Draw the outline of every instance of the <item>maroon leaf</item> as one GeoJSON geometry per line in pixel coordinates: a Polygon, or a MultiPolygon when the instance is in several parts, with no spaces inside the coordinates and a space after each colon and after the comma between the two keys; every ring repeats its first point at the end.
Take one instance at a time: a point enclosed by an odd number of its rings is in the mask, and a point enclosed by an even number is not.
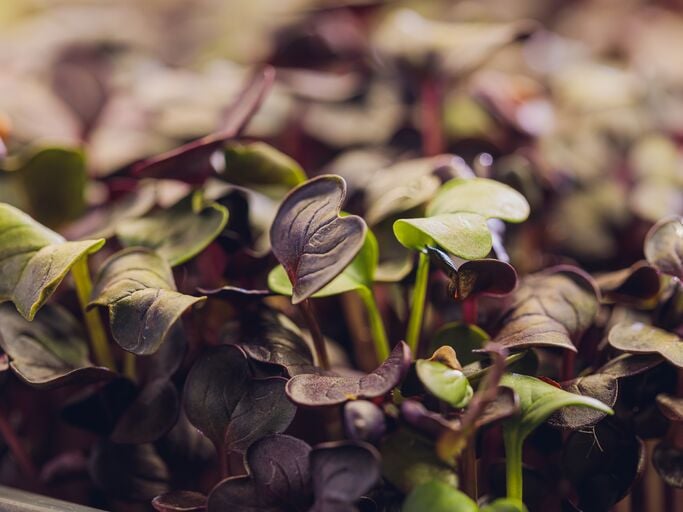
{"type": "Polygon", "coordinates": [[[203,494],[197,492],[180,490],[182,491],[172,491],[155,497],[152,501],[152,506],[159,512],[200,512],[206,510],[207,497],[203,494]]]}
{"type": "Polygon", "coordinates": [[[658,273],[655,268],[650,266],[645,261],[640,261],[629,267],[618,271],[607,273],[597,276],[595,280],[601,292],[603,299],[610,302],[638,303],[653,298],[658,294],[660,287],[660,281],[658,273]]]}
{"type": "Polygon", "coordinates": [[[303,374],[295,376],[287,383],[286,390],[288,397],[298,405],[313,407],[335,405],[343,403],[349,400],[376,398],[384,395],[400,383],[409,368],[411,359],[410,349],[406,343],[402,341],[393,350],[390,355],[379,367],[369,374],[360,377],[352,376],[335,376],[311,374],[303,374]]]}

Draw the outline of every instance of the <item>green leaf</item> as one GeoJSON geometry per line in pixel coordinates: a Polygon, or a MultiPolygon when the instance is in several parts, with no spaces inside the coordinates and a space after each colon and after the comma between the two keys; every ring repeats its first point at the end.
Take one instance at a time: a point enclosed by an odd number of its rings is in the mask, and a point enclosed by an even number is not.
{"type": "Polygon", "coordinates": [[[530,211],[530,207],[524,196],[509,186],[494,180],[482,178],[467,179],[455,178],[444,184],[429,204],[426,211],[427,217],[441,214],[466,212],[480,215],[486,218],[498,218],[507,222],[516,223],[522,222],[528,218],[530,211]]]}
{"type": "Polygon", "coordinates": [[[22,315],[28,320],[32,320],[38,310],[48,299],[72,267],[79,259],[100,249],[105,243],[104,239],[67,242],[58,234],[46,228],[21,211],[9,205],[0,203],[0,302],[11,300],[22,315]]]}
{"type": "Polygon", "coordinates": [[[296,304],[308,298],[323,288],[342,272],[351,262],[363,246],[367,229],[365,222],[360,217],[351,215],[342,217],[339,213],[346,194],[346,183],[341,177],[333,175],[323,175],[308,181],[290,192],[281,204],[270,231],[270,236],[273,253],[284,268],[293,286],[292,302],[296,304]]]}
{"type": "Polygon", "coordinates": [[[519,438],[522,442],[529,434],[555,412],[562,407],[573,406],[589,407],[607,414],[613,414],[613,410],[599,400],[590,397],[567,392],[538,378],[517,374],[505,374],[501,380],[500,385],[512,388],[519,395],[520,407],[520,415],[509,419],[505,423],[506,429],[515,429],[519,438]]]}
{"type": "Polygon", "coordinates": [[[442,186],[427,207],[425,218],[400,219],[394,223],[394,233],[402,245],[414,250],[424,250],[430,246],[438,246],[459,257],[472,260],[485,257],[492,249],[492,236],[486,221],[491,218],[498,218],[511,222],[521,222],[529,216],[529,205],[522,195],[507,185],[483,178],[454,178],[442,186]]]}
{"type": "Polygon", "coordinates": [[[467,378],[463,373],[460,365],[455,356],[455,352],[450,346],[443,346],[436,351],[431,359],[420,359],[416,361],[416,369],[418,377],[431,394],[456,408],[462,408],[466,406],[473,394],[473,390],[467,378]]]}
{"type": "Polygon", "coordinates": [[[452,486],[437,480],[430,480],[418,486],[409,494],[404,503],[401,512],[478,512],[479,509],[476,503],[465,494],[452,486]]]}
{"type": "Polygon", "coordinates": [[[638,322],[633,324],[619,323],[610,330],[608,337],[609,343],[615,348],[624,352],[645,354],[658,353],[679,368],[683,368],[683,340],[677,335],[659,328],[638,322]]]}
{"type": "Polygon", "coordinates": [[[482,512],[527,512],[527,508],[520,500],[509,498],[501,498],[496,500],[491,503],[484,506],[479,510],[482,512]]]}
{"type": "Polygon", "coordinates": [[[26,157],[22,157],[14,164],[10,161],[8,177],[16,179],[27,202],[27,207],[36,220],[51,227],[58,226],[79,216],[85,208],[84,190],[86,183],[86,170],[84,154],[79,149],[55,146],[34,148],[26,157]]]}
{"type": "Polygon", "coordinates": [[[165,259],[149,249],[141,248],[128,248],[114,254],[102,266],[96,278],[91,298],[88,307],[103,306],[108,307],[112,335],[116,342],[125,350],[140,355],[150,354],[156,352],[184,311],[196,303],[204,301],[207,297],[194,297],[177,292],[171,269],[165,259]]]}
{"type": "Polygon", "coordinates": [[[660,221],[651,228],[647,235],[644,246],[645,255],[649,263],[662,272],[683,279],[683,217],[671,217],[660,221]]]}
{"type": "Polygon", "coordinates": [[[1,304],[0,309],[0,346],[8,356],[12,370],[23,380],[30,385],[38,387],[54,387],[69,383],[86,384],[115,376],[109,369],[94,366],[89,359],[86,339],[79,323],[68,311],[55,304],[48,304],[38,312],[34,320],[30,322],[25,319],[10,304],[1,304]]]}
{"type": "MultiPolygon", "coordinates": [[[[368,230],[362,247],[350,264],[336,277],[328,284],[320,290],[312,295],[313,298],[327,297],[361,289],[371,290],[378,259],[378,248],[376,239],[372,231],[368,230]]],[[[288,296],[292,296],[292,285],[282,265],[278,265],[268,274],[268,285],[271,290],[277,293],[288,296]]]]}
{"type": "Polygon", "coordinates": [[[122,245],[129,247],[137,246],[146,247],[154,250],[174,266],[184,263],[198,254],[220,235],[228,220],[228,212],[226,208],[216,203],[205,203],[200,193],[196,192],[187,196],[169,209],[155,211],[145,216],[122,223],[116,229],[116,234],[122,245]]]}
{"type": "Polygon", "coordinates": [[[464,213],[449,213],[431,217],[407,219],[399,219],[394,224],[394,234],[401,244],[410,249],[423,251],[428,247],[437,245],[457,256],[466,259],[484,258],[490,251],[492,247],[492,237],[486,222],[486,218],[478,214],[464,213]]]}
{"type": "Polygon", "coordinates": [[[262,142],[255,142],[246,144],[230,143],[224,148],[225,168],[219,174],[222,179],[231,183],[253,189],[272,197],[280,198],[290,189],[306,181],[305,173],[298,163],[288,156],[269,145],[262,142]]]}

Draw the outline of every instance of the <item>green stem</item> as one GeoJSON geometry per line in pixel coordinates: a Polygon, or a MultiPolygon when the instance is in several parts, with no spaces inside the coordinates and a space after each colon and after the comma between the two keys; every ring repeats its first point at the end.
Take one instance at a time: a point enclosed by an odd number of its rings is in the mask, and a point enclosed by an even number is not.
{"type": "Polygon", "coordinates": [[[84,316],[95,360],[98,365],[106,367],[116,372],[116,367],[109,346],[109,341],[106,332],[102,323],[99,311],[97,309],[87,310],[87,305],[89,301],[92,290],[92,285],[86,257],[79,258],[71,269],[75,284],[77,294],[84,316]]]}
{"type": "Polygon", "coordinates": [[[523,475],[522,456],[523,440],[521,440],[514,429],[509,429],[504,427],[504,439],[506,459],[506,475],[507,497],[511,499],[516,499],[522,501],[523,493],[523,475]]]}
{"type": "Polygon", "coordinates": [[[367,311],[369,320],[371,333],[375,349],[376,356],[380,364],[389,356],[390,350],[388,339],[382,318],[380,313],[373,293],[371,289],[361,288],[358,291],[367,311]]]}
{"type": "Polygon", "coordinates": [[[123,374],[131,380],[135,382],[137,381],[136,360],[135,354],[125,351],[123,357],[123,374]]]}
{"type": "Polygon", "coordinates": [[[427,252],[420,252],[419,257],[416,279],[413,292],[410,316],[406,336],[406,340],[411,349],[414,357],[418,356],[419,341],[422,328],[422,324],[424,313],[429,271],[429,256],[427,252]]]}

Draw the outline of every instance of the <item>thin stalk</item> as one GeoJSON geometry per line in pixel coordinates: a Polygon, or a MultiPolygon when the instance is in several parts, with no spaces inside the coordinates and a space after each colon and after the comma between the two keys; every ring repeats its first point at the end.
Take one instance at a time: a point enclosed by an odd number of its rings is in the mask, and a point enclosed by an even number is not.
{"type": "Polygon", "coordinates": [[[506,479],[507,497],[511,499],[516,499],[522,501],[523,493],[523,475],[522,456],[523,440],[519,439],[515,432],[511,432],[504,428],[504,440],[506,460],[506,479]]]}
{"type": "Polygon", "coordinates": [[[133,353],[125,351],[123,357],[123,374],[131,380],[135,382],[137,380],[136,361],[136,357],[133,353]]]}
{"type": "Polygon", "coordinates": [[[427,252],[419,252],[419,258],[416,279],[413,292],[410,315],[406,336],[406,341],[410,347],[414,357],[418,356],[419,343],[422,326],[426,296],[429,272],[429,256],[427,252]]]}
{"type": "Polygon", "coordinates": [[[116,371],[115,363],[110,350],[108,337],[102,323],[99,311],[97,309],[87,310],[87,305],[89,301],[92,290],[92,285],[86,257],[82,257],[72,266],[72,272],[78,297],[85,320],[95,361],[98,365],[107,367],[113,371],[116,371]]]}
{"type": "Polygon", "coordinates": [[[422,142],[422,148],[425,156],[432,156],[437,155],[443,152],[444,144],[444,140],[441,117],[442,113],[441,96],[442,96],[441,85],[437,77],[430,74],[422,79],[420,86],[420,115],[422,142]]]}
{"type": "Polygon", "coordinates": [[[468,438],[466,446],[461,454],[459,467],[460,479],[460,489],[476,502],[478,498],[478,481],[477,468],[476,449],[475,445],[476,439],[476,433],[468,438]]]}
{"type": "Polygon", "coordinates": [[[462,303],[462,307],[463,319],[466,324],[473,325],[477,325],[478,313],[478,303],[476,297],[467,297],[462,303]]]}
{"type": "Polygon", "coordinates": [[[368,289],[360,289],[359,294],[364,304],[367,311],[371,333],[378,362],[381,363],[389,356],[390,350],[388,339],[382,318],[380,313],[372,290],[368,289]]]}
{"type": "Polygon", "coordinates": [[[35,480],[37,477],[37,470],[16,434],[12,426],[2,413],[0,413],[0,434],[4,439],[14,458],[19,466],[27,477],[31,480],[35,480]]]}
{"type": "Polygon", "coordinates": [[[308,298],[301,303],[301,308],[304,314],[305,319],[312,337],[317,361],[321,368],[326,370],[330,367],[324,339],[317,321],[314,314],[312,304],[308,298]]]}

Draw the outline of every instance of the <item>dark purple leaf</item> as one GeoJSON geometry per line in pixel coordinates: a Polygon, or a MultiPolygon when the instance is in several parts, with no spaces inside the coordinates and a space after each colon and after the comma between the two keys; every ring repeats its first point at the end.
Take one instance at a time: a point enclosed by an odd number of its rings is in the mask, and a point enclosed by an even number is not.
{"type": "Polygon", "coordinates": [[[292,302],[296,304],[308,298],[329,283],[346,268],[360,250],[363,244],[367,227],[363,219],[357,216],[340,217],[339,213],[346,194],[346,184],[342,178],[334,175],[325,175],[310,180],[291,191],[282,202],[270,230],[271,245],[274,254],[284,268],[293,286],[292,302]]]}
{"type": "Polygon", "coordinates": [[[500,260],[489,258],[474,260],[462,260],[458,258],[456,262],[445,252],[438,248],[428,247],[429,252],[449,278],[449,294],[456,300],[462,300],[480,295],[501,296],[506,295],[514,290],[517,285],[517,274],[514,268],[509,264],[500,260]]]}
{"type": "Polygon", "coordinates": [[[221,148],[224,142],[238,136],[242,131],[261,105],[272,85],[275,77],[274,68],[266,67],[255,74],[227,111],[221,129],[216,132],[162,154],[137,163],[131,171],[135,176],[171,179],[175,179],[191,183],[201,183],[216,172],[211,160],[212,155],[221,148]]]}
{"type": "MultiPolygon", "coordinates": [[[[594,398],[611,407],[615,405],[618,394],[618,382],[615,376],[608,374],[596,373],[577,378],[568,382],[562,383],[562,388],[567,392],[594,398]]],[[[548,423],[553,426],[575,430],[582,429],[593,426],[606,417],[606,413],[586,407],[569,406],[561,408],[548,418],[548,423]]]]}
{"type": "Polygon", "coordinates": [[[503,326],[494,340],[505,347],[517,349],[536,346],[562,348],[577,352],[573,342],[591,325],[598,311],[599,293],[592,280],[587,274],[575,267],[564,266],[551,269],[525,277],[521,282],[519,288],[514,292],[512,302],[502,320],[503,326]]]}
{"type": "Polygon", "coordinates": [[[629,377],[638,375],[655,367],[664,362],[663,358],[656,354],[623,354],[611,360],[595,372],[596,373],[611,375],[617,378],[629,377]]]}
{"type": "Polygon", "coordinates": [[[657,444],[652,455],[652,462],[657,472],[667,485],[683,490],[683,451],[682,449],[672,445],[668,441],[664,440],[657,444]]]}
{"type": "Polygon", "coordinates": [[[166,466],[155,450],[154,446],[149,444],[133,445],[122,445],[106,442],[101,442],[96,445],[91,454],[89,462],[89,471],[95,484],[113,498],[124,500],[147,501],[170,490],[169,483],[170,475],[166,466]]]}
{"type": "Polygon", "coordinates": [[[344,410],[344,426],[347,437],[353,440],[376,442],[382,437],[386,430],[386,424],[383,411],[375,404],[366,400],[356,400],[345,403],[344,410]]]}
{"type": "Polygon", "coordinates": [[[169,431],[177,421],[180,406],[178,393],[173,383],[165,379],[159,379],[146,385],[132,403],[118,420],[110,437],[113,442],[125,444],[142,444],[156,441],[169,431]]]}
{"type": "Polygon", "coordinates": [[[659,408],[663,415],[672,422],[683,422],[683,397],[678,397],[667,394],[659,394],[656,398],[659,408]]]}
{"type": "Polygon", "coordinates": [[[374,398],[383,396],[400,383],[409,368],[411,359],[410,349],[406,343],[401,340],[392,351],[390,355],[379,367],[369,374],[358,377],[353,376],[347,377],[311,374],[303,374],[295,376],[287,383],[286,392],[290,399],[299,405],[312,407],[336,405],[351,400],[374,398]]]}
{"type": "Polygon", "coordinates": [[[659,275],[655,268],[650,266],[646,262],[642,261],[636,263],[630,267],[617,271],[607,273],[597,276],[595,280],[605,301],[621,303],[637,303],[651,299],[658,294],[660,287],[660,282],[659,275]]]}
{"type": "Polygon", "coordinates": [[[184,404],[188,419],[218,446],[228,450],[243,451],[254,440],[266,435],[282,431],[288,427],[294,416],[296,408],[286,398],[284,391],[286,380],[277,377],[261,380],[253,379],[250,374],[248,362],[243,352],[235,346],[220,346],[204,352],[196,362],[187,377],[184,393],[184,404]]]}
{"type": "Polygon", "coordinates": [[[197,492],[180,490],[182,491],[173,491],[157,496],[152,500],[152,504],[156,511],[161,512],[200,512],[206,510],[207,501],[207,497],[203,494],[197,492]]]}
{"type": "Polygon", "coordinates": [[[340,441],[322,444],[315,447],[310,454],[310,468],[315,499],[311,512],[324,512],[330,510],[355,510],[352,504],[360,498],[373,487],[380,477],[380,455],[372,445],[359,442],[340,441]]]}

